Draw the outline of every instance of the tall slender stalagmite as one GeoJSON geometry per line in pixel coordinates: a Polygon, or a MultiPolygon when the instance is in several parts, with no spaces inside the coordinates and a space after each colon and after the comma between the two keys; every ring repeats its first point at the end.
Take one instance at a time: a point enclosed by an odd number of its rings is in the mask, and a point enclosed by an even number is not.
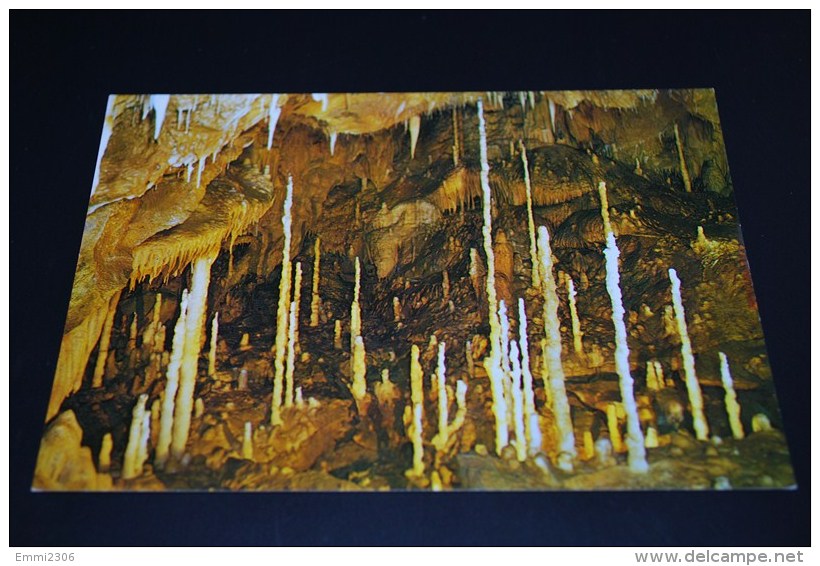
{"type": "Polygon", "coordinates": [[[722,382],[725,392],[724,403],[726,408],[731,430],[734,438],[739,440],[745,437],[744,431],[740,417],[741,408],[738,402],[730,371],[727,357],[723,352],[719,352],[722,382]]]}
{"type": "Polygon", "coordinates": [[[677,327],[681,342],[681,354],[683,362],[685,379],[693,420],[693,425],[697,440],[708,440],[709,429],[704,412],[702,394],[695,370],[695,362],[687,327],[680,289],[681,285],[675,269],[670,268],[668,273],[670,277],[674,311],[677,327]]]}
{"type": "Polygon", "coordinates": [[[361,335],[361,309],[359,301],[360,293],[360,281],[361,275],[360,262],[358,256],[355,259],[355,279],[353,300],[351,304],[350,341],[350,347],[352,352],[356,337],[361,335]]]}
{"type": "Polygon", "coordinates": [[[156,449],[154,463],[157,468],[163,468],[167,460],[171,443],[174,414],[175,399],[179,381],[179,373],[185,341],[185,334],[188,299],[188,290],[183,290],[180,306],[180,313],[175,326],[170,360],[166,372],[166,381],[165,390],[162,402],[159,433],[156,449]]]}
{"type": "Polygon", "coordinates": [[[97,359],[95,365],[92,383],[92,388],[97,388],[102,387],[106,361],[108,354],[110,343],[111,335],[120,295],[121,291],[117,291],[111,298],[109,302],[107,314],[100,337],[97,359]]]}
{"type": "Polygon", "coordinates": [[[525,436],[527,440],[528,453],[533,456],[541,451],[542,437],[535,405],[533,381],[530,364],[527,330],[528,324],[526,314],[524,299],[519,297],[519,348],[521,355],[521,365],[524,399],[525,436]]]}
{"type": "Polygon", "coordinates": [[[437,440],[434,442],[440,450],[447,446],[448,438],[448,422],[449,418],[448,413],[448,396],[446,388],[445,344],[446,343],[442,342],[438,344],[437,365],[435,377],[437,392],[438,418],[438,431],[437,440]]]}
{"type": "Polygon", "coordinates": [[[292,301],[295,303],[295,318],[293,324],[289,323],[289,333],[291,328],[294,338],[294,344],[295,352],[297,353],[301,351],[299,336],[300,335],[299,326],[302,278],[302,269],[301,262],[295,262],[295,273],[293,285],[292,301]]]}
{"type": "Polygon", "coordinates": [[[630,373],[626,326],[624,321],[625,311],[622,298],[618,265],[619,252],[610,221],[605,182],[600,182],[598,188],[601,205],[601,211],[607,243],[604,252],[606,264],[606,285],[612,308],[612,318],[615,331],[615,365],[618,376],[621,396],[626,416],[626,443],[628,451],[628,463],[631,470],[641,472],[648,470],[644,438],[640,426],[640,422],[634,394],[634,381],[630,373]]]}
{"type": "Polygon", "coordinates": [[[218,323],[219,313],[217,312],[213,316],[211,331],[210,344],[208,358],[208,375],[213,377],[216,373],[216,355],[218,335],[218,323]]]}
{"type": "Polygon", "coordinates": [[[139,459],[140,445],[143,440],[143,430],[144,418],[146,414],[145,407],[148,398],[148,394],[140,394],[132,411],[132,419],[129,431],[128,440],[124,454],[124,460],[121,473],[123,479],[132,479],[138,476],[142,473],[142,468],[139,464],[139,459]]]}
{"type": "MultiPolygon", "coordinates": [[[[558,298],[556,284],[553,273],[553,264],[548,232],[545,226],[541,226],[538,230],[539,264],[541,271],[541,284],[544,300],[545,350],[544,363],[544,374],[549,376],[546,385],[550,391],[559,444],[558,451],[572,458],[576,457],[575,439],[570,410],[565,387],[565,380],[561,357],[560,321],[558,315],[558,298]]],[[[571,460],[564,459],[560,464],[568,471],[572,470],[571,460]]]]}
{"type": "Polygon", "coordinates": [[[492,238],[492,216],[491,189],[489,183],[489,170],[485,124],[482,101],[478,99],[477,106],[479,123],[481,171],[480,178],[482,189],[482,203],[483,225],[482,230],[483,246],[487,260],[486,287],[490,332],[489,342],[490,352],[483,364],[490,379],[493,402],[493,412],[495,420],[495,448],[498,455],[507,444],[509,438],[507,408],[504,393],[504,382],[506,378],[502,371],[501,340],[501,329],[498,314],[498,302],[495,284],[495,261],[492,238]]]}
{"type": "Polygon", "coordinates": [[[422,433],[423,427],[423,372],[419,360],[420,352],[418,346],[413,344],[411,348],[410,373],[411,397],[411,425],[407,428],[411,439],[413,450],[413,465],[412,470],[408,471],[411,475],[420,476],[424,474],[422,433]]]}
{"type": "Polygon", "coordinates": [[[510,342],[511,378],[511,391],[513,422],[514,423],[516,456],[519,461],[524,461],[527,455],[528,443],[526,439],[525,428],[524,402],[523,395],[521,388],[521,366],[519,358],[519,352],[518,343],[514,340],[510,342]]]}
{"type": "Polygon", "coordinates": [[[680,135],[678,124],[674,123],[674,132],[679,161],[680,170],[686,192],[692,192],[691,180],[689,175],[684,153],[682,141],[680,135]]]}
{"type": "Polygon", "coordinates": [[[282,221],[284,238],[282,268],[277,309],[276,335],[274,345],[274,375],[273,394],[271,404],[271,425],[277,425],[282,423],[280,412],[282,401],[283,385],[285,370],[285,359],[288,334],[287,330],[289,317],[291,266],[290,254],[291,238],[291,211],[293,196],[293,179],[289,177],[284,201],[282,221]]]}
{"type": "Polygon", "coordinates": [[[293,406],[294,398],[294,368],[295,362],[296,318],[297,306],[295,301],[291,301],[289,309],[288,330],[288,336],[286,356],[285,384],[284,403],[284,407],[289,408],[293,406]]]}
{"type": "Polygon", "coordinates": [[[523,140],[519,140],[519,144],[523,166],[526,191],[527,210],[528,218],[528,229],[530,245],[530,256],[532,267],[531,278],[532,286],[535,290],[540,288],[540,275],[538,267],[536,237],[536,233],[533,214],[533,206],[531,182],[528,167],[528,161],[526,151],[523,140]]]}
{"type": "Polygon", "coordinates": [[[581,329],[579,316],[577,311],[576,294],[574,283],[571,277],[567,276],[566,283],[571,320],[571,324],[573,335],[573,348],[576,355],[581,356],[583,355],[583,345],[582,343],[583,333],[581,329]]]}
{"type": "Polygon", "coordinates": [[[319,294],[320,272],[321,253],[320,249],[321,241],[317,235],[314,246],[314,260],[312,286],[311,312],[310,327],[316,327],[319,323],[321,303],[319,294]]]}
{"type": "Polygon", "coordinates": [[[195,386],[207,305],[207,299],[211,266],[216,257],[215,256],[195,259],[191,265],[191,285],[188,297],[188,306],[185,324],[185,343],[180,368],[179,386],[175,405],[171,454],[176,460],[183,456],[188,438],[193,407],[195,386]]]}

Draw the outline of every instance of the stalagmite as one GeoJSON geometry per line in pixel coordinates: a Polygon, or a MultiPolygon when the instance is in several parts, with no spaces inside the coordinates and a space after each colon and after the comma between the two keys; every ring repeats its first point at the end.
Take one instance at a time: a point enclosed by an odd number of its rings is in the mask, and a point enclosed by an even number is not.
{"type": "Polygon", "coordinates": [[[291,332],[291,328],[294,338],[294,344],[295,352],[300,352],[299,327],[302,279],[302,269],[301,262],[296,262],[295,267],[295,273],[293,285],[293,295],[292,299],[295,304],[295,317],[293,322],[289,324],[289,332],[291,332]]]}
{"type": "Polygon", "coordinates": [[[457,109],[455,106],[452,110],[453,136],[453,144],[452,148],[453,158],[453,163],[454,167],[457,167],[459,163],[459,147],[458,128],[457,109]]]}
{"type": "Polygon", "coordinates": [[[293,198],[293,179],[289,176],[283,208],[282,224],[284,237],[282,266],[277,310],[276,335],[274,345],[274,380],[271,410],[271,425],[278,425],[282,423],[280,412],[282,400],[283,384],[285,369],[285,358],[288,335],[288,320],[289,316],[291,265],[290,257],[291,235],[291,210],[293,198]]]}
{"type": "Polygon", "coordinates": [[[507,377],[503,374],[497,353],[495,357],[492,355],[484,359],[483,365],[490,380],[493,402],[492,407],[495,423],[495,448],[496,454],[500,456],[502,450],[509,442],[508,418],[507,413],[508,409],[504,394],[504,381],[507,377]]]}
{"type": "Polygon", "coordinates": [[[474,360],[472,352],[472,341],[467,339],[465,346],[465,355],[467,367],[467,371],[470,378],[475,377],[475,371],[474,360]]]}
{"type": "Polygon", "coordinates": [[[185,342],[180,369],[179,385],[175,405],[171,453],[174,458],[179,459],[184,454],[189,432],[194,399],[194,391],[197,375],[199,355],[207,304],[208,289],[210,281],[210,270],[215,256],[195,259],[191,265],[191,286],[188,297],[188,306],[185,324],[185,342]]]}
{"type": "MultiPolygon", "coordinates": [[[[552,257],[548,231],[544,225],[538,228],[539,266],[541,273],[541,281],[544,298],[545,352],[543,363],[544,367],[545,383],[550,392],[559,444],[558,451],[573,457],[577,454],[569,403],[566,394],[564,372],[561,359],[560,321],[558,315],[558,296],[553,271],[552,257]]],[[[572,467],[570,462],[566,471],[571,471],[572,467]]]]}
{"type": "Polygon", "coordinates": [[[352,379],[351,392],[358,405],[365,398],[366,392],[366,382],[365,378],[366,372],[366,353],[363,339],[360,335],[355,338],[351,359],[352,369],[352,379]]]}
{"type": "Polygon", "coordinates": [[[519,297],[519,348],[521,356],[521,369],[523,392],[525,435],[529,454],[534,455],[541,451],[542,437],[535,405],[533,381],[530,364],[527,330],[528,324],[526,314],[524,299],[519,297]]]}
{"type": "Polygon", "coordinates": [[[445,343],[443,342],[438,345],[437,367],[435,375],[435,380],[437,395],[438,417],[438,433],[433,442],[437,449],[441,450],[445,448],[449,439],[448,430],[448,397],[446,388],[445,347],[445,343]]]}
{"type": "Polygon", "coordinates": [[[129,334],[129,349],[133,350],[136,349],[136,343],[138,332],[137,320],[137,316],[136,311],[133,315],[132,320],[130,327],[129,334]]]}
{"type": "Polygon", "coordinates": [[[287,409],[293,406],[294,385],[295,344],[295,336],[296,314],[297,307],[295,301],[291,301],[289,310],[288,335],[286,359],[285,382],[284,405],[287,409]]]}
{"type": "Polygon", "coordinates": [[[408,430],[412,444],[413,450],[413,465],[412,469],[408,471],[408,475],[419,477],[423,476],[424,472],[422,435],[423,425],[423,372],[419,360],[419,349],[417,345],[413,344],[411,348],[410,374],[411,388],[412,423],[408,430]]]}
{"type": "Polygon", "coordinates": [[[511,374],[511,392],[513,411],[513,419],[516,438],[515,443],[517,460],[522,461],[526,459],[528,448],[525,431],[524,401],[521,386],[521,366],[519,358],[519,349],[516,341],[511,341],[510,346],[511,374]]]}
{"type": "Polygon", "coordinates": [[[519,144],[524,172],[524,176],[526,192],[528,223],[528,228],[530,247],[530,257],[532,266],[531,277],[532,286],[535,290],[540,288],[540,274],[537,265],[537,252],[535,226],[534,222],[533,213],[532,193],[531,182],[528,167],[528,162],[526,150],[523,140],[519,140],[519,144]]]}
{"type": "Polygon", "coordinates": [[[351,304],[350,340],[351,351],[353,347],[356,337],[361,335],[361,308],[359,303],[360,291],[360,281],[361,275],[360,262],[357,256],[354,263],[355,273],[354,293],[353,300],[351,304]]]}
{"type": "Polygon", "coordinates": [[[674,123],[674,130],[676,145],[678,153],[680,170],[686,192],[691,192],[692,190],[691,182],[686,163],[682,143],[680,136],[678,124],[674,123]]]}
{"type": "Polygon", "coordinates": [[[586,460],[591,460],[595,454],[594,441],[592,433],[590,430],[585,430],[583,434],[583,448],[584,446],[583,459],[586,460]]]}
{"type": "Polygon", "coordinates": [[[507,414],[508,426],[512,427],[514,423],[513,419],[512,404],[513,404],[511,386],[511,369],[509,347],[510,347],[509,334],[510,327],[505,302],[503,299],[499,301],[499,310],[498,317],[501,329],[500,336],[500,349],[501,367],[503,378],[502,382],[504,397],[508,410],[507,414]]]}
{"type": "Polygon", "coordinates": [[[318,326],[320,317],[321,302],[319,293],[320,277],[320,264],[321,260],[320,239],[317,235],[314,245],[314,259],[312,284],[311,313],[310,326],[314,327],[318,326]]]}
{"type": "Polygon", "coordinates": [[[411,159],[414,159],[415,151],[419,135],[420,127],[420,116],[416,115],[409,118],[409,126],[411,145],[411,159]]]}
{"type": "Polygon", "coordinates": [[[98,473],[107,473],[110,471],[111,461],[111,454],[113,447],[113,442],[111,432],[105,434],[102,438],[98,461],[98,473]]]}
{"type": "Polygon", "coordinates": [[[392,302],[393,306],[394,322],[400,322],[402,313],[401,308],[401,304],[399,298],[395,295],[392,302]]]}
{"type": "Polygon", "coordinates": [[[216,356],[218,332],[218,322],[219,314],[217,311],[214,315],[212,323],[208,361],[208,375],[213,377],[216,373],[216,356]]]}
{"type": "Polygon", "coordinates": [[[444,301],[448,301],[450,294],[450,286],[449,275],[447,271],[445,270],[442,275],[442,289],[444,301]]]}
{"type": "Polygon", "coordinates": [[[132,419],[129,431],[128,441],[124,455],[124,460],[122,470],[122,479],[132,479],[140,475],[142,471],[140,466],[138,469],[138,461],[142,436],[142,431],[145,414],[145,406],[148,398],[148,394],[140,394],[132,411],[132,419]]]}
{"type": "Polygon", "coordinates": [[[151,412],[144,412],[142,423],[140,430],[140,437],[135,464],[135,468],[137,475],[141,475],[148,458],[150,437],[151,437],[151,412]]]}
{"type": "Polygon", "coordinates": [[[730,371],[727,357],[723,352],[719,352],[722,383],[725,391],[724,402],[733,436],[736,439],[743,439],[745,435],[740,417],[741,410],[733,384],[733,380],[730,371]]]}
{"type": "Polygon", "coordinates": [[[616,371],[619,377],[619,384],[622,401],[626,415],[626,441],[629,467],[632,471],[643,472],[648,470],[645,453],[644,438],[641,430],[636,401],[634,395],[634,381],[630,373],[626,326],[624,320],[625,313],[620,286],[620,278],[618,267],[619,252],[610,222],[608,202],[605,182],[599,182],[598,189],[601,205],[601,211],[607,243],[604,251],[606,266],[606,285],[612,308],[612,318],[615,331],[615,361],[616,371]]]}
{"type": "Polygon", "coordinates": [[[645,438],[645,448],[657,448],[659,445],[659,441],[656,427],[649,426],[646,433],[645,438]]]}
{"type": "Polygon", "coordinates": [[[249,333],[243,333],[241,338],[240,340],[239,349],[242,351],[246,350],[251,348],[250,342],[250,338],[249,333]]]}
{"type": "Polygon", "coordinates": [[[566,283],[573,336],[573,347],[574,351],[577,356],[583,356],[583,345],[582,343],[583,333],[581,329],[579,316],[577,311],[576,294],[574,283],[571,277],[567,276],[566,283]]]}
{"type": "Polygon", "coordinates": [[[342,349],[342,331],[341,320],[337,319],[334,325],[334,349],[342,349]]]}
{"type": "Polygon", "coordinates": [[[253,450],[252,429],[252,425],[250,421],[245,421],[244,428],[242,446],[241,450],[242,452],[242,458],[248,460],[254,460],[253,450]]]}
{"type": "Polygon", "coordinates": [[[281,111],[278,105],[279,94],[272,94],[270,103],[269,116],[268,133],[267,148],[269,151],[272,147],[273,139],[275,130],[281,111]]]}
{"type": "Polygon", "coordinates": [[[770,420],[766,414],[762,413],[758,413],[753,416],[751,422],[752,430],[754,433],[771,431],[773,428],[771,424],[770,420]]]}
{"type": "Polygon", "coordinates": [[[697,440],[708,440],[709,434],[709,428],[704,414],[702,394],[695,370],[695,363],[685,317],[685,312],[682,302],[680,287],[680,281],[674,268],[670,268],[669,272],[676,323],[681,342],[681,354],[683,362],[686,387],[693,418],[693,424],[697,440]]]}
{"type": "Polygon", "coordinates": [[[180,313],[175,326],[170,360],[166,372],[166,382],[161,411],[159,436],[157,442],[154,461],[156,468],[163,468],[167,460],[171,443],[175,401],[179,380],[179,373],[185,341],[185,333],[188,299],[188,292],[184,289],[180,304],[180,313]]]}
{"type": "Polygon", "coordinates": [[[111,298],[109,302],[107,315],[103,327],[100,337],[99,347],[92,380],[92,388],[97,388],[102,387],[106,361],[108,356],[111,336],[118,303],[121,292],[116,292],[111,298]]]}
{"type": "Polygon", "coordinates": [[[606,415],[607,413],[607,425],[613,450],[617,453],[624,452],[624,447],[619,425],[617,413],[617,407],[613,402],[607,405],[606,415]]]}

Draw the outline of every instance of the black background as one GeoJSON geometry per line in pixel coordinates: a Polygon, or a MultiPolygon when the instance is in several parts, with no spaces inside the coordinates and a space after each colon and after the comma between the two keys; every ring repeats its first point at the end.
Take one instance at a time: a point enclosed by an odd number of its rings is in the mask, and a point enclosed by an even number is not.
{"type": "Polygon", "coordinates": [[[11,545],[191,545],[453,544],[486,545],[806,545],[810,544],[810,352],[809,348],[810,20],[808,11],[781,13],[742,12],[402,13],[174,13],[12,12],[10,18],[11,122],[10,521],[11,545]],[[108,93],[189,92],[289,92],[469,90],[520,90],[715,87],[746,245],[799,487],[790,492],[331,494],[164,493],[148,494],[32,494],[29,489],[71,289],[108,93]]]}

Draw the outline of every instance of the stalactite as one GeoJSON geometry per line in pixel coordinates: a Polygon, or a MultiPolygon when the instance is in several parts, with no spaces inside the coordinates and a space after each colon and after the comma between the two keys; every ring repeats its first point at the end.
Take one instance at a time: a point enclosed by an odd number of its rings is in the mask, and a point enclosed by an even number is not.
{"type": "Polygon", "coordinates": [[[163,95],[151,95],[150,98],[149,105],[155,110],[154,140],[158,139],[161,131],[170,97],[170,95],[165,94],[163,95]]]}
{"type": "Polygon", "coordinates": [[[312,284],[311,313],[310,326],[314,327],[318,326],[320,317],[321,301],[319,293],[320,279],[321,245],[321,239],[317,236],[314,245],[314,259],[312,284]]]}
{"type": "Polygon", "coordinates": [[[600,182],[598,187],[603,221],[607,244],[604,252],[606,264],[606,285],[612,308],[612,318],[615,331],[615,365],[619,380],[620,392],[626,415],[626,442],[628,450],[628,461],[630,469],[637,472],[644,472],[649,469],[646,459],[643,433],[641,430],[637,407],[634,395],[634,381],[630,373],[626,326],[624,320],[625,313],[620,286],[620,278],[618,264],[619,252],[609,218],[609,210],[605,182],[600,182]]]}
{"type": "Polygon", "coordinates": [[[335,155],[335,148],[337,140],[337,132],[333,131],[329,133],[329,147],[331,156],[335,155]]]}
{"type": "Polygon", "coordinates": [[[132,410],[132,417],[126,449],[124,453],[124,458],[121,475],[123,479],[132,479],[138,477],[142,472],[142,468],[138,466],[140,447],[143,436],[142,431],[145,414],[145,406],[148,398],[148,394],[141,394],[138,398],[132,410]]]}
{"type": "Polygon", "coordinates": [[[282,224],[284,238],[282,266],[277,309],[276,334],[274,345],[274,380],[271,410],[271,425],[278,425],[282,423],[280,412],[282,400],[283,384],[285,369],[285,358],[288,333],[287,329],[289,316],[291,265],[290,255],[291,237],[291,210],[293,198],[293,179],[289,176],[283,208],[282,224]]]}
{"type": "Polygon", "coordinates": [[[721,375],[722,382],[725,392],[724,402],[731,430],[734,438],[739,440],[745,437],[742,423],[740,417],[741,410],[734,387],[727,357],[723,352],[719,352],[721,375]]]}
{"type": "MultiPolygon", "coordinates": [[[[545,383],[550,392],[551,404],[555,417],[556,429],[559,441],[559,455],[562,453],[572,457],[576,456],[575,440],[569,404],[566,393],[564,373],[561,357],[560,321],[558,315],[558,297],[553,271],[552,255],[549,243],[549,235],[545,226],[541,226],[538,230],[539,264],[544,301],[545,351],[543,360],[545,383]]],[[[568,471],[572,470],[572,462],[563,462],[568,471]]]]}
{"type": "Polygon", "coordinates": [[[197,374],[201,340],[205,318],[211,266],[216,257],[207,257],[195,260],[191,265],[191,287],[189,291],[185,333],[185,344],[180,369],[179,385],[175,405],[171,453],[175,459],[180,459],[184,453],[188,438],[194,399],[194,392],[197,374]]]}
{"type": "Polygon", "coordinates": [[[682,302],[680,290],[681,285],[675,269],[670,267],[669,274],[673,301],[673,305],[677,327],[681,342],[681,352],[684,368],[685,381],[692,413],[695,433],[698,440],[708,440],[709,430],[703,408],[703,400],[695,369],[695,363],[685,317],[685,312],[682,302]]]}
{"type": "Polygon", "coordinates": [[[172,437],[172,430],[174,418],[174,410],[176,395],[179,383],[179,373],[185,342],[185,334],[188,299],[188,290],[183,290],[180,306],[180,313],[175,326],[170,360],[166,372],[166,382],[161,411],[159,435],[156,448],[154,461],[155,467],[162,469],[167,461],[172,437]]]}
{"type": "Polygon", "coordinates": [[[526,149],[524,145],[523,140],[519,140],[519,144],[523,168],[526,191],[527,214],[530,249],[530,258],[532,267],[531,274],[532,288],[539,289],[541,284],[539,270],[537,266],[537,258],[536,235],[533,213],[532,192],[526,149]]]}
{"type": "Polygon", "coordinates": [[[108,356],[111,336],[118,303],[121,292],[119,291],[113,295],[109,301],[108,309],[106,317],[100,337],[97,357],[92,380],[92,388],[97,388],[102,387],[106,361],[108,356]]]}
{"type": "Polygon", "coordinates": [[[674,132],[675,138],[679,161],[680,170],[686,192],[692,192],[691,180],[689,175],[684,153],[682,141],[680,137],[679,128],[677,122],[674,125],[674,132]]]}
{"type": "Polygon", "coordinates": [[[208,375],[213,377],[216,373],[216,357],[218,333],[218,323],[219,313],[217,312],[213,316],[211,331],[210,344],[208,358],[208,375]]]}
{"type": "Polygon", "coordinates": [[[272,94],[270,103],[269,116],[268,132],[267,149],[270,150],[272,146],[275,129],[282,110],[278,106],[279,94],[272,94]]]}
{"type": "Polygon", "coordinates": [[[409,126],[411,146],[411,159],[414,159],[415,152],[420,130],[420,125],[421,119],[419,115],[415,115],[410,117],[409,122],[409,126]]]}
{"type": "Polygon", "coordinates": [[[452,113],[453,135],[452,155],[453,153],[453,163],[454,167],[458,167],[459,161],[459,148],[458,127],[457,108],[453,106],[452,113]]]}

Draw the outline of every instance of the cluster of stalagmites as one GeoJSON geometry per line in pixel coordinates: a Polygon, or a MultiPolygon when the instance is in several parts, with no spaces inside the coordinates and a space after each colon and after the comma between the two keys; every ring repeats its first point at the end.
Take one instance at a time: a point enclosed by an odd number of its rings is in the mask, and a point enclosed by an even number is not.
{"type": "MultiPolygon", "coordinates": [[[[547,226],[536,226],[527,151],[522,141],[519,145],[526,191],[528,244],[531,274],[526,297],[512,297],[508,287],[501,293],[495,265],[499,231],[493,229],[493,205],[483,103],[477,101],[481,165],[482,249],[468,249],[471,285],[486,306],[490,336],[476,336],[464,344],[440,343],[434,333],[427,344],[410,344],[409,391],[403,391],[386,368],[381,368],[379,381],[367,380],[369,355],[362,326],[362,260],[354,256],[355,276],[349,319],[349,343],[343,343],[343,321],[323,316],[320,284],[321,238],[314,239],[309,327],[333,324],[333,349],[347,351],[340,374],[345,380],[362,429],[377,427],[371,417],[374,404],[394,444],[410,443],[413,455],[405,474],[409,484],[439,490],[458,485],[450,461],[457,453],[468,451],[531,464],[547,472],[575,473],[580,462],[611,466],[615,455],[625,453],[629,470],[639,474],[650,470],[646,450],[659,447],[658,427],[651,407],[637,397],[629,363],[625,310],[620,290],[619,251],[610,216],[605,182],[600,182],[598,194],[605,238],[604,261],[614,335],[614,357],[620,399],[606,405],[607,431],[595,438],[590,428],[580,429],[573,423],[565,380],[559,296],[565,294],[571,327],[571,359],[595,367],[603,364],[598,350],[585,351],[577,302],[583,300],[571,277],[557,270],[547,226]],[[492,421],[493,447],[476,442],[476,421],[492,421]],[[471,406],[473,388],[491,392],[491,406],[471,406]],[[447,359],[464,355],[467,375],[448,372],[447,359]],[[406,438],[396,438],[393,414],[401,414],[406,438]],[[426,380],[423,359],[433,360],[433,372],[426,380]],[[542,322],[532,333],[527,311],[542,322]],[[529,337],[540,334],[533,356],[529,337]],[[480,343],[483,358],[473,355],[480,343]],[[539,385],[544,399],[537,403],[539,385]]],[[[164,351],[167,328],[160,322],[161,296],[157,294],[151,321],[142,331],[141,350],[136,347],[138,334],[136,315],[131,323],[129,348],[150,360],[143,379],[149,383],[165,377],[164,389],[149,407],[147,394],[140,394],[131,408],[130,425],[120,469],[121,480],[135,480],[150,470],[175,472],[189,463],[191,419],[202,417],[207,408],[195,392],[208,319],[210,323],[207,376],[218,376],[219,313],[206,313],[213,255],[192,260],[190,286],[182,293],[170,352],[164,351]]],[[[282,224],[284,237],[281,273],[276,312],[271,374],[271,403],[263,421],[246,421],[236,442],[236,457],[249,461],[275,461],[275,455],[264,455],[277,433],[306,420],[309,411],[322,410],[319,400],[303,398],[296,358],[310,359],[299,343],[302,266],[290,260],[294,180],[289,178],[283,203],[282,224]]],[[[669,268],[670,306],[664,318],[679,336],[686,389],[696,439],[710,439],[676,270],[669,268]]],[[[91,383],[94,388],[104,387],[104,376],[112,374],[113,354],[109,350],[119,294],[112,298],[104,321],[91,383]]],[[[736,440],[745,437],[727,356],[720,352],[720,369],[731,430],[736,440]]],[[[646,363],[646,392],[657,395],[669,386],[658,359],[646,363]]],[[[111,469],[112,436],[106,433],[98,459],[100,475],[111,469]]],[[[399,296],[392,297],[392,322],[399,330],[407,323],[399,296]]],[[[442,271],[442,298],[453,311],[450,272],[442,271]]],[[[415,158],[420,118],[410,117],[411,158],[415,158]]],[[[453,111],[453,164],[459,164],[458,122],[453,111]]],[[[270,149],[279,109],[274,98],[270,106],[270,149]]],[[[237,391],[248,391],[248,371],[243,369],[236,381],[237,391]]],[[[770,426],[764,415],[757,415],[752,426],[762,431],[770,426]]],[[[72,427],[69,417],[61,415],[51,428],[72,427]]],[[[38,473],[45,479],[56,465],[38,464],[38,473]]],[[[707,250],[708,244],[701,231],[695,245],[707,250]]],[[[250,336],[243,335],[239,350],[250,349],[250,336]]],[[[94,478],[95,486],[110,487],[110,480],[94,478]]],[[[686,168],[676,126],[682,172],[686,168]]],[[[41,480],[43,487],[56,486],[57,479],[41,480]]],[[[159,115],[163,100],[153,101],[159,115]]],[[[285,451],[290,441],[279,439],[285,451]]],[[[691,190],[689,178],[684,176],[687,190],[691,190]]]]}

